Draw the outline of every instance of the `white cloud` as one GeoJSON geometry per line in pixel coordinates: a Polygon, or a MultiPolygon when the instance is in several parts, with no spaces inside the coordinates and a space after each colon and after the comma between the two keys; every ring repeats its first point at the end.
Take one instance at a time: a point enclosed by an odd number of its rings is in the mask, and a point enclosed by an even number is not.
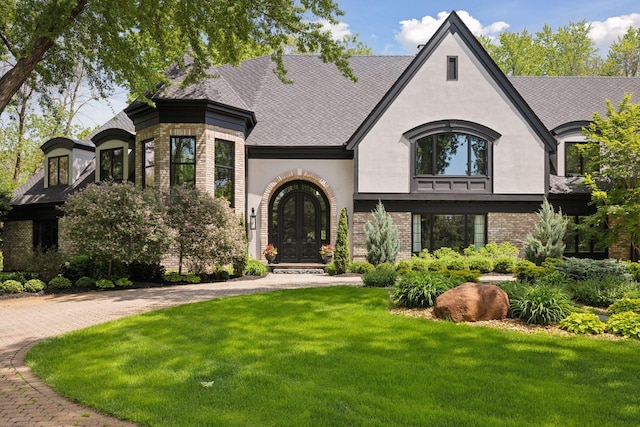
{"type": "Polygon", "coordinates": [[[322,20],[316,21],[322,25],[322,30],[331,32],[333,40],[342,40],[346,36],[351,35],[351,31],[348,24],[344,22],[340,22],[337,24],[332,24],[328,21],[324,19],[320,19],[322,20]]]}
{"type": "MultiPolygon", "coordinates": [[[[413,19],[400,21],[401,31],[395,34],[395,38],[400,44],[403,50],[410,53],[415,53],[418,45],[426,43],[446,19],[450,13],[446,12],[441,12],[437,14],[437,19],[430,16],[424,16],[421,20],[413,19]]],[[[465,11],[459,11],[458,14],[461,19],[469,28],[474,35],[482,35],[490,37],[508,28],[510,25],[503,21],[499,21],[492,23],[487,26],[483,26],[478,20],[465,11]]]]}
{"type": "Polygon", "coordinates": [[[591,26],[591,30],[589,33],[590,38],[595,42],[596,46],[602,53],[607,53],[612,43],[616,41],[619,36],[623,36],[630,26],[636,28],[640,27],[640,14],[636,13],[631,14],[607,18],[605,21],[594,21],[590,22],[591,26]]]}

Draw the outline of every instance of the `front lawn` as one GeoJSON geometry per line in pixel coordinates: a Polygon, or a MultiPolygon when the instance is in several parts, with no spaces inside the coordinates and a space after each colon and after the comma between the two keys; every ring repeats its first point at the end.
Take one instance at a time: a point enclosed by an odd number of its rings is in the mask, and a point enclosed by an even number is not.
{"type": "Polygon", "coordinates": [[[612,341],[595,338],[521,334],[517,332],[390,315],[387,290],[349,287],[335,287],[284,291],[220,299],[140,315],[50,339],[31,349],[26,360],[33,370],[63,395],[117,416],[152,426],[528,426],[594,426],[637,425],[640,415],[640,342],[633,340],[612,341]]]}

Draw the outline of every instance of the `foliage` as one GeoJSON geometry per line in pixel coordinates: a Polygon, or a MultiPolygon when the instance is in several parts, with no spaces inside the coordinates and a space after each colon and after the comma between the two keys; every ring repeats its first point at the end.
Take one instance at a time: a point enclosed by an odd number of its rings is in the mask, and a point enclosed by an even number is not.
{"type": "Polygon", "coordinates": [[[412,271],[429,271],[429,262],[427,259],[419,257],[414,255],[412,258],[399,261],[396,265],[396,270],[400,275],[408,273],[412,271]]]}
{"type": "Polygon", "coordinates": [[[392,292],[392,299],[396,305],[409,308],[424,308],[433,306],[437,296],[461,283],[457,279],[427,272],[412,272],[403,276],[395,286],[392,292]]]}
{"type": "Polygon", "coordinates": [[[277,248],[271,243],[269,243],[263,252],[263,254],[265,257],[270,256],[276,256],[278,253],[277,248]]]}
{"type": "Polygon", "coordinates": [[[134,281],[144,282],[161,283],[165,272],[165,267],[159,263],[155,263],[138,261],[135,261],[128,264],[126,269],[127,271],[127,277],[134,281]]]}
{"type": "Polygon", "coordinates": [[[268,267],[258,260],[250,259],[248,261],[244,271],[244,275],[251,276],[262,276],[268,273],[268,267]]]}
{"type": "Polygon", "coordinates": [[[640,281],[640,262],[636,262],[626,261],[624,263],[626,266],[628,271],[631,275],[633,280],[638,281],[636,282],[640,281]]]}
{"type": "Polygon", "coordinates": [[[584,258],[565,258],[563,262],[554,264],[552,268],[565,276],[577,281],[592,280],[598,280],[610,277],[617,277],[624,281],[630,281],[632,278],[625,263],[621,263],[614,259],[609,259],[599,260],[584,258]]]}
{"type": "Polygon", "coordinates": [[[185,283],[196,284],[201,282],[201,278],[197,274],[193,273],[182,274],[177,271],[167,271],[164,276],[164,281],[171,283],[185,283]]]}
{"type": "Polygon", "coordinates": [[[446,247],[442,247],[438,249],[436,249],[433,253],[433,255],[438,259],[460,258],[461,258],[461,254],[455,250],[451,248],[446,247]]]}
{"type": "Polygon", "coordinates": [[[108,289],[115,288],[115,284],[112,280],[106,279],[99,279],[101,280],[97,280],[95,284],[97,288],[102,289],[108,289]]]}
{"type": "Polygon", "coordinates": [[[115,285],[118,287],[131,287],[133,284],[133,282],[127,278],[119,278],[115,281],[115,285]]]}
{"type": "Polygon", "coordinates": [[[516,298],[510,300],[511,311],[515,317],[523,320],[528,323],[534,324],[545,325],[558,322],[568,316],[572,309],[572,305],[568,296],[563,290],[555,286],[543,285],[537,286],[526,286],[516,298]]]}
{"type": "Polygon", "coordinates": [[[84,254],[79,254],[74,256],[63,264],[61,274],[66,277],[75,282],[82,277],[89,277],[94,279],[98,279],[107,276],[108,270],[108,264],[101,264],[97,261],[93,259],[88,255],[84,254]]]}
{"type": "Polygon", "coordinates": [[[17,271],[5,272],[0,271],[0,282],[8,280],[16,280],[22,283],[34,278],[38,278],[32,273],[25,272],[21,271],[17,271]]]}
{"type": "Polygon", "coordinates": [[[240,217],[240,227],[242,231],[242,244],[245,250],[240,254],[233,258],[232,263],[232,267],[233,267],[231,272],[234,276],[239,277],[243,275],[248,261],[249,261],[248,246],[247,229],[244,217],[240,217]]]}
{"type": "Polygon", "coordinates": [[[542,266],[538,266],[530,262],[518,262],[514,268],[513,271],[518,280],[523,281],[530,282],[534,282],[538,278],[550,274],[552,270],[542,266]]]}
{"type": "Polygon", "coordinates": [[[108,279],[112,274],[112,266],[115,262],[130,263],[134,261],[151,262],[159,262],[162,255],[166,253],[170,239],[170,233],[158,201],[154,194],[139,188],[128,182],[121,183],[103,183],[99,185],[90,185],[78,192],[70,195],[62,208],[66,215],[60,219],[60,233],[70,244],[72,254],[83,254],[108,265],[108,279]]]}
{"type": "Polygon", "coordinates": [[[47,285],[48,290],[49,289],[65,289],[70,288],[72,284],[70,280],[62,275],[58,275],[50,280],[47,285]]]}
{"type": "Polygon", "coordinates": [[[477,270],[483,273],[488,273],[494,270],[494,262],[491,258],[482,256],[472,256],[468,258],[468,265],[469,269],[473,270],[477,270]]]}
{"type": "Polygon", "coordinates": [[[389,287],[394,285],[396,281],[397,275],[396,271],[393,267],[389,268],[388,264],[383,263],[378,265],[374,270],[364,273],[362,277],[363,282],[364,286],[369,287],[389,287]]]}
{"type": "Polygon", "coordinates": [[[6,293],[20,293],[24,291],[24,289],[23,285],[20,281],[14,280],[7,280],[2,283],[2,290],[6,293]]]}
{"type": "Polygon", "coordinates": [[[565,318],[561,320],[558,326],[560,328],[576,334],[603,334],[606,328],[605,323],[600,320],[598,316],[592,313],[577,313],[575,312],[570,314],[565,318]]]}
{"type": "Polygon", "coordinates": [[[323,244],[320,249],[319,253],[321,254],[319,255],[324,255],[333,256],[334,252],[334,248],[333,247],[331,244],[323,244]]]}
{"type": "Polygon", "coordinates": [[[613,304],[609,306],[608,310],[612,313],[620,313],[626,311],[631,311],[636,313],[640,313],[640,298],[621,298],[613,303],[613,304]]]}
{"type": "Polygon", "coordinates": [[[469,261],[468,261],[467,257],[457,256],[459,257],[445,258],[439,258],[446,262],[446,269],[451,270],[466,270],[470,269],[469,261]]]}
{"type": "Polygon", "coordinates": [[[622,36],[618,36],[617,40],[611,45],[606,61],[603,65],[603,74],[615,76],[636,77],[640,77],[640,28],[629,27],[626,33],[622,36]]]}
{"type": "Polygon", "coordinates": [[[525,255],[526,259],[533,262],[537,265],[541,265],[544,260],[550,257],[557,258],[561,258],[566,246],[564,240],[567,229],[569,223],[569,219],[563,215],[561,210],[556,214],[552,206],[545,197],[541,207],[537,214],[539,221],[535,226],[535,232],[528,234],[525,238],[525,255]]]}
{"type": "Polygon", "coordinates": [[[608,319],[606,327],[607,332],[618,335],[621,335],[627,338],[633,338],[640,339],[640,314],[630,311],[623,312],[614,314],[608,319]]]}
{"type": "Polygon", "coordinates": [[[334,260],[330,262],[325,265],[324,271],[328,274],[328,275],[333,276],[337,274],[337,271],[334,260]]]}
{"type": "Polygon", "coordinates": [[[501,256],[496,258],[494,264],[494,271],[503,274],[512,273],[516,265],[516,259],[508,256],[501,256]]]}
{"type": "Polygon", "coordinates": [[[630,95],[626,95],[615,110],[610,100],[606,102],[607,112],[604,118],[596,112],[589,127],[583,131],[588,143],[577,146],[587,159],[587,171],[583,180],[591,191],[591,199],[597,211],[585,219],[582,229],[586,235],[608,246],[616,244],[622,246],[632,247],[635,259],[640,257],[640,185],[640,169],[637,164],[640,153],[640,140],[637,131],[640,120],[640,104],[632,104],[630,95]]]}
{"type": "Polygon", "coordinates": [[[75,285],[80,288],[92,288],[96,286],[96,280],[90,277],[86,276],[83,276],[76,280],[75,285]]]}
{"type": "Polygon", "coordinates": [[[24,285],[24,290],[27,292],[36,293],[42,291],[46,288],[46,283],[39,279],[32,279],[27,281],[24,285]]]}
{"type": "Polygon", "coordinates": [[[63,255],[53,248],[44,252],[37,250],[33,253],[26,269],[27,271],[35,274],[39,278],[45,282],[47,282],[59,274],[64,261],[63,255]]]}
{"type": "Polygon", "coordinates": [[[350,248],[348,224],[346,207],[343,207],[340,215],[337,234],[335,250],[333,262],[335,263],[336,271],[339,274],[347,272],[351,258],[350,253],[350,248]]]}
{"type": "Polygon", "coordinates": [[[395,263],[399,249],[399,237],[397,228],[393,223],[391,216],[387,213],[381,201],[379,201],[376,207],[372,212],[373,218],[373,222],[368,221],[364,227],[365,239],[367,251],[366,260],[374,265],[387,262],[391,263],[395,263]]]}
{"type": "Polygon", "coordinates": [[[481,274],[478,270],[441,270],[436,272],[446,277],[457,278],[461,283],[468,282],[478,282],[481,274]]]}
{"type": "Polygon", "coordinates": [[[612,304],[617,300],[626,297],[634,298],[640,296],[639,285],[634,282],[630,282],[618,276],[607,276],[594,279],[589,279],[571,283],[566,287],[576,301],[595,307],[607,307],[612,304]]]}
{"type": "Polygon", "coordinates": [[[509,297],[510,301],[518,299],[522,297],[525,292],[531,285],[520,281],[507,281],[501,282],[498,285],[501,289],[505,291],[509,297]]]}
{"type": "Polygon", "coordinates": [[[349,272],[357,274],[363,274],[367,272],[375,269],[375,266],[367,262],[360,261],[350,262],[348,268],[349,272]]]}

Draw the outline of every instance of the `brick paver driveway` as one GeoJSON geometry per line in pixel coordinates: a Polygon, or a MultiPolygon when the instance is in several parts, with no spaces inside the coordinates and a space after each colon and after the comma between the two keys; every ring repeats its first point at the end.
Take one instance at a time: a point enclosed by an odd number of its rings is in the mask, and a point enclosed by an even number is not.
{"type": "Polygon", "coordinates": [[[6,427],[117,426],[130,426],[135,425],[99,413],[65,400],[39,381],[24,364],[25,353],[37,342],[45,338],[115,319],[162,308],[226,296],[269,291],[279,289],[325,286],[340,284],[361,284],[361,277],[333,277],[321,275],[289,274],[271,274],[263,278],[254,280],[145,289],[136,289],[57,296],[40,296],[0,300],[0,426],[6,427]]]}

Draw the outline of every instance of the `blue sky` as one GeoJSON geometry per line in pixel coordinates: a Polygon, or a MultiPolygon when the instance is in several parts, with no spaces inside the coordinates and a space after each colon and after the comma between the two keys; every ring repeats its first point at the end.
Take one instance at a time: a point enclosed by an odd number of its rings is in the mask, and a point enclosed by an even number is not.
{"type": "MultiPolygon", "coordinates": [[[[474,34],[481,34],[495,38],[501,31],[522,32],[525,28],[531,33],[536,33],[547,23],[555,31],[558,27],[585,20],[592,25],[591,36],[604,57],[612,42],[630,27],[640,28],[640,0],[634,0],[478,0],[460,0],[456,1],[440,0],[335,0],[345,13],[338,26],[328,27],[337,39],[346,34],[355,34],[377,54],[405,55],[415,53],[417,44],[424,43],[436,30],[451,10],[455,10],[474,34]]],[[[126,91],[119,89],[109,101],[110,107],[103,102],[93,103],[81,113],[81,123],[86,126],[101,125],[126,106],[126,91]]]]}

